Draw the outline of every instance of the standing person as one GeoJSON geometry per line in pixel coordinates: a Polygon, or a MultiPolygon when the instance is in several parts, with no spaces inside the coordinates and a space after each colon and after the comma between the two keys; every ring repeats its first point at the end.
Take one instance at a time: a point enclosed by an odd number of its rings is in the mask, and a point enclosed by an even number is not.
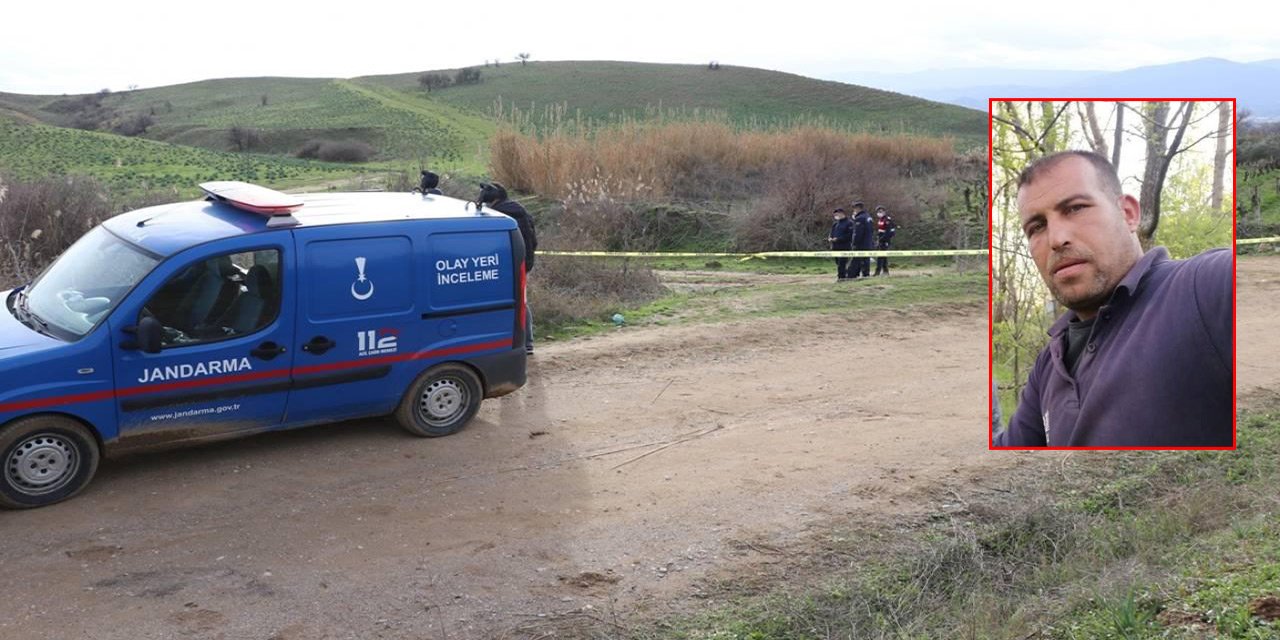
{"type": "MultiPolygon", "coordinates": [[[[853,225],[843,208],[836,208],[833,213],[834,222],[828,240],[833,251],[846,251],[852,249],[853,231],[853,225]]],[[[838,282],[847,281],[849,277],[849,257],[837,257],[835,260],[837,267],[838,282]]]]}
{"type": "MultiPolygon", "coordinates": [[[[862,202],[857,201],[852,204],[855,214],[853,219],[854,231],[853,240],[854,250],[869,251],[873,249],[874,237],[874,224],[869,213],[865,209],[862,202]]],[[[853,273],[850,274],[850,278],[856,278],[860,276],[866,278],[870,276],[870,257],[859,257],[854,259],[853,273]]]]}
{"type": "Polygon", "coordinates": [[[426,170],[422,170],[419,188],[420,192],[425,195],[443,195],[443,192],[438,188],[439,180],[439,176],[433,172],[426,170]]]}
{"type": "MultiPolygon", "coordinates": [[[[885,206],[877,206],[876,210],[877,236],[877,248],[881,251],[889,250],[891,241],[895,234],[897,229],[892,217],[887,212],[885,206]]],[[[888,256],[876,257],[876,269],[874,275],[889,275],[888,256]]]]}
{"type": "MultiPolygon", "coordinates": [[[[525,273],[530,273],[534,267],[537,239],[533,218],[521,204],[508,198],[507,190],[499,183],[481,184],[480,203],[488,206],[494,210],[509,216],[517,222],[525,247],[525,273]]],[[[527,302],[527,288],[526,286],[525,325],[525,346],[527,354],[533,354],[532,314],[527,302]]]]}

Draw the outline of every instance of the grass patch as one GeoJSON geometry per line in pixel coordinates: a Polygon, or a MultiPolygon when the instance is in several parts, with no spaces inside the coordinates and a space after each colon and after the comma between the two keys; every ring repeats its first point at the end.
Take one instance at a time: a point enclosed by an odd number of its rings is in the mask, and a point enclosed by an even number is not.
{"type": "MultiPolygon", "coordinates": [[[[1026,456],[1023,463],[963,495],[941,490],[932,502],[938,506],[906,522],[866,523],[855,519],[833,522],[789,552],[790,562],[771,565],[769,576],[745,581],[727,575],[710,579],[700,594],[716,602],[684,616],[632,624],[626,637],[636,639],[796,640],[826,638],[1028,638],[1069,640],[1213,637],[1251,639],[1280,638],[1280,521],[1275,460],[1280,454],[1280,403],[1241,415],[1238,452],[1140,452],[1026,456]]],[[[621,637],[612,629],[577,629],[575,637],[621,637]]]]}
{"type": "MultiPolygon", "coordinates": [[[[695,323],[710,323],[749,318],[780,317],[812,313],[839,313],[878,309],[908,309],[914,306],[958,303],[971,304],[985,295],[986,279],[981,273],[900,275],[893,278],[843,283],[809,277],[804,273],[774,274],[797,276],[776,281],[755,278],[751,272],[735,279],[731,272],[726,279],[694,277],[676,283],[673,274],[659,272],[658,280],[665,281],[668,289],[664,295],[649,289],[649,295],[628,300],[612,299],[606,304],[593,306],[590,313],[544,319],[539,313],[540,302],[534,291],[530,295],[540,339],[557,340],[596,334],[618,328],[610,318],[615,312],[624,315],[625,327],[668,326],[695,323]]],[[[597,266],[609,264],[615,273],[622,269],[623,260],[593,260],[597,266]]],[[[647,269],[632,267],[632,273],[646,273],[647,269]]],[[[549,257],[543,259],[547,264],[556,259],[549,257]]],[[[560,258],[560,262],[574,259],[560,258]]]]}

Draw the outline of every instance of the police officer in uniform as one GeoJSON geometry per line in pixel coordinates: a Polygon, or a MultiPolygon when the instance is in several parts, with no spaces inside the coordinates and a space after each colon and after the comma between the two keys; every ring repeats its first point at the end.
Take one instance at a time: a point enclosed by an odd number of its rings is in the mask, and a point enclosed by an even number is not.
{"type": "MultiPolygon", "coordinates": [[[[887,212],[885,206],[877,206],[876,210],[877,238],[877,248],[881,251],[886,251],[890,249],[890,243],[896,232],[897,228],[893,219],[887,212]]],[[[874,276],[889,275],[888,256],[876,257],[876,270],[874,276]]]]}
{"type": "MultiPolygon", "coordinates": [[[[855,214],[853,221],[854,229],[853,240],[854,250],[865,251],[872,250],[875,237],[874,230],[875,225],[870,215],[865,209],[861,201],[857,201],[852,204],[855,214]]],[[[856,278],[860,276],[866,278],[870,276],[870,257],[865,257],[853,258],[853,270],[849,278],[856,278]]]]}
{"type": "MultiPolygon", "coordinates": [[[[833,213],[834,222],[828,240],[833,251],[846,251],[852,249],[853,231],[853,225],[843,208],[836,208],[833,213]]],[[[849,277],[849,257],[836,257],[835,261],[837,266],[838,282],[847,281],[849,277]]]]}

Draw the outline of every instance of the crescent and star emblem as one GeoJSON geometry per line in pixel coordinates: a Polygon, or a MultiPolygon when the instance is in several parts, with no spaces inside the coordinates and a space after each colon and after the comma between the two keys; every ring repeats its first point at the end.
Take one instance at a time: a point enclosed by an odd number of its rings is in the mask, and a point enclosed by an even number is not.
{"type": "Polygon", "coordinates": [[[359,301],[363,301],[368,299],[374,294],[374,285],[365,275],[366,257],[357,257],[355,260],[358,271],[358,277],[351,287],[351,293],[354,298],[359,301]],[[361,294],[358,290],[362,283],[367,283],[367,292],[361,294]]]}

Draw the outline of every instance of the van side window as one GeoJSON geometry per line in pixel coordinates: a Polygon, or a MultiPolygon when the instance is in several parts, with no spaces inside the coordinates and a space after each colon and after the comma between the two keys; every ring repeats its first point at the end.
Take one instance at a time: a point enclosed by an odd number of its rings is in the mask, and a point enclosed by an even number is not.
{"type": "Polygon", "coordinates": [[[143,309],[143,314],[154,316],[164,327],[162,346],[170,347],[210,342],[254,333],[271,323],[278,315],[280,304],[279,252],[275,250],[261,250],[219,256],[196,263],[181,271],[156,292],[143,309]]]}

